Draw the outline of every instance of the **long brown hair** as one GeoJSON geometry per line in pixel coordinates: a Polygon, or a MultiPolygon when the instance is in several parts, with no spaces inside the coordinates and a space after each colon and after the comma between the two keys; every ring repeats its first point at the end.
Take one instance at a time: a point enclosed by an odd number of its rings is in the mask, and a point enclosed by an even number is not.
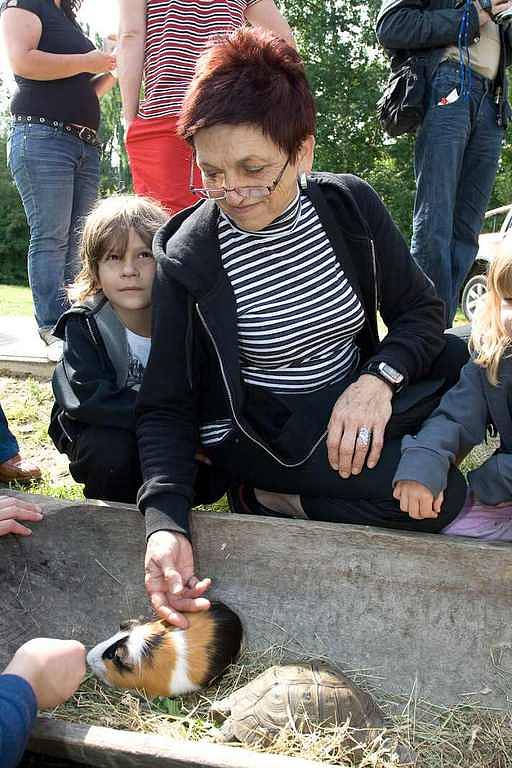
{"type": "Polygon", "coordinates": [[[61,8],[66,15],[73,21],[76,21],[76,15],[80,9],[82,4],[83,0],[61,0],[61,8]]]}
{"type": "Polygon", "coordinates": [[[492,261],[487,278],[487,292],[481,300],[472,321],[472,331],[470,341],[470,348],[474,355],[474,359],[476,363],[487,369],[487,378],[492,385],[499,385],[498,372],[501,359],[506,353],[510,353],[512,341],[510,335],[501,318],[501,300],[512,298],[512,254],[509,247],[504,245],[499,253],[492,261]]]}

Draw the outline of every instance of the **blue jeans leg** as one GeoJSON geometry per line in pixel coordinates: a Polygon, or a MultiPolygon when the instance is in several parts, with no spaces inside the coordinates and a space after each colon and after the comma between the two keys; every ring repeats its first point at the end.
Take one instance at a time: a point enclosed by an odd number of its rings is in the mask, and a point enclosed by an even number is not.
{"type": "Polygon", "coordinates": [[[474,262],[478,249],[478,239],[495,180],[505,131],[496,125],[496,109],[492,96],[488,93],[483,95],[475,107],[476,111],[473,121],[473,129],[464,154],[464,158],[455,207],[452,246],[452,293],[450,307],[453,316],[455,313],[463,284],[474,262]]]}
{"type": "Polygon", "coordinates": [[[16,455],[19,451],[18,443],[15,437],[9,429],[7,419],[0,404],[0,463],[4,462],[16,455]]]}
{"type": "Polygon", "coordinates": [[[489,93],[489,82],[473,76],[470,96],[466,99],[460,96],[450,103],[441,105],[440,100],[461,88],[456,66],[441,64],[430,85],[430,91],[425,119],[417,134],[415,152],[415,168],[417,184],[411,248],[413,255],[432,280],[439,295],[445,302],[448,327],[452,322],[455,314],[462,282],[475,257],[478,245],[478,234],[494,181],[503,131],[497,126],[495,108],[489,93]]]}
{"type": "Polygon", "coordinates": [[[74,277],[77,271],[76,230],[79,220],[88,210],[96,197],[99,181],[99,151],[74,136],[65,134],[58,128],[35,124],[19,124],[11,130],[8,152],[8,163],[22,200],[30,230],[28,261],[29,280],[33,295],[36,319],[40,331],[51,329],[63,311],[69,307],[65,287],[74,277]]]}

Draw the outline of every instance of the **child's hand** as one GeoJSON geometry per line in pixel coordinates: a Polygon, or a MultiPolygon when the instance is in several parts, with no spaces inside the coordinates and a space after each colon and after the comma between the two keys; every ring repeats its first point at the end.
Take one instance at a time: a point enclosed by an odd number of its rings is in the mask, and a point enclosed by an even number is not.
{"type": "Polygon", "coordinates": [[[437,518],[440,511],[443,500],[443,491],[435,498],[429,489],[422,484],[416,481],[405,480],[398,482],[395,486],[393,493],[394,498],[400,501],[400,509],[414,519],[437,518]]]}
{"type": "Polygon", "coordinates": [[[18,521],[40,522],[44,516],[40,506],[20,498],[7,496],[0,497],[0,537],[10,533],[25,536],[29,536],[33,533],[29,528],[23,525],[18,521]]]}

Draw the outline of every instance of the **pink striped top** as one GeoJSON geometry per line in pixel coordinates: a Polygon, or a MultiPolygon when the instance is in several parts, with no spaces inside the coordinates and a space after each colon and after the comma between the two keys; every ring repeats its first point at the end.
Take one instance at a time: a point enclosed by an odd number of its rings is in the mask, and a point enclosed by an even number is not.
{"type": "Polygon", "coordinates": [[[260,0],[147,0],[146,13],[146,39],[144,61],[144,97],[139,106],[139,117],[146,119],[178,115],[187,88],[193,76],[196,61],[210,37],[235,30],[245,24],[245,14],[248,7],[260,0]]]}

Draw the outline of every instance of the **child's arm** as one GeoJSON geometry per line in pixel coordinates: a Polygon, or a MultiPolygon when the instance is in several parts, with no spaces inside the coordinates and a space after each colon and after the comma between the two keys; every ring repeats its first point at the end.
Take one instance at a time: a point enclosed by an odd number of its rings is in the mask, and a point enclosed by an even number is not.
{"type": "Polygon", "coordinates": [[[69,317],[66,323],[63,358],[60,364],[56,367],[53,379],[53,389],[56,401],[68,416],[86,424],[95,424],[103,426],[117,427],[135,431],[135,405],[137,394],[134,390],[119,387],[116,380],[116,372],[107,357],[105,350],[96,344],[83,317],[69,317]]]}
{"type": "Polygon", "coordinates": [[[404,481],[411,481],[425,487],[435,499],[445,489],[450,466],[462,458],[473,447],[484,440],[488,419],[488,409],[483,387],[481,369],[471,361],[463,367],[459,382],[443,396],[440,404],[415,437],[407,435],[402,442],[402,457],[393,481],[395,487],[395,497],[399,497],[404,481]]]}
{"type": "Polygon", "coordinates": [[[496,452],[479,467],[468,474],[468,482],[477,500],[485,504],[492,505],[497,505],[505,502],[512,503],[512,455],[500,452],[496,452]]]}

